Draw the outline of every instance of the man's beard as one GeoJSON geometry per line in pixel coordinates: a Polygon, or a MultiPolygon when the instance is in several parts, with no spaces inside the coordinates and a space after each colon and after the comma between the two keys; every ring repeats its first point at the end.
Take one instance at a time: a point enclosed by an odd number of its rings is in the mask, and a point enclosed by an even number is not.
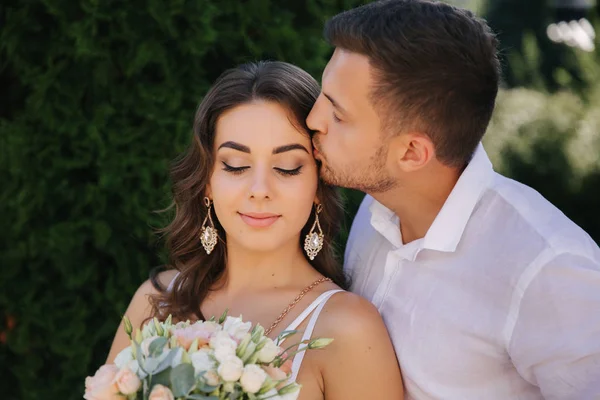
{"type": "Polygon", "coordinates": [[[387,158],[387,149],[382,145],[371,159],[368,168],[357,170],[353,176],[345,172],[333,170],[323,152],[318,148],[317,149],[325,161],[324,163],[317,159],[321,179],[328,184],[341,187],[358,190],[369,194],[386,192],[396,187],[397,183],[393,178],[388,175],[385,169],[385,161],[387,158]]]}

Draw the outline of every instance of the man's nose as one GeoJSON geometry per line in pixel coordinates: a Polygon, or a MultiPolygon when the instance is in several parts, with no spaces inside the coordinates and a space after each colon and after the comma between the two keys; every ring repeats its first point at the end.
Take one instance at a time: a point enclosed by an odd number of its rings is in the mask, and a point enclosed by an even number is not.
{"type": "Polygon", "coordinates": [[[322,102],[322,93],[317,99],[313,107],[306,120],[307,125],[311,131],[321,134],[327,134],[324,111],[321,106],[322,102]]]}

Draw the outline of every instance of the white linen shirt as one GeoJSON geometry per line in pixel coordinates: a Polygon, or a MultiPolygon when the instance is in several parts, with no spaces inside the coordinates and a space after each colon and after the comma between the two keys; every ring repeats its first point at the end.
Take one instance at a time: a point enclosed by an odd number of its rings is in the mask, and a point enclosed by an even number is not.
{"type": "Polygon", "coordinates": [[[600,399],[600,249],[588,235],[534,190],[494,172],[484,148],[480,145],[424,238],[403,245],[398,216],[369,196],[365,197],[353,223],[347,246],[344,267],[352,279],[352,291],[370,300],[381,313],[391,336],[400,365],[409,399],[600,399]]]}

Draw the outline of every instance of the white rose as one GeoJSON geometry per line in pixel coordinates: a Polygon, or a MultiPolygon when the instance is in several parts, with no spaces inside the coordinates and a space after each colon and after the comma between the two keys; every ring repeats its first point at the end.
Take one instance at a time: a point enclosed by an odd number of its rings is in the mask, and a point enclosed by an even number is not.
{"type": "Polygon", "coordinates": [[[245,366],[242,374],[240,379],[240,383],[243,389],[247,393],[255,393],[259,391],[264,383],[267,376],[264,370],[257,365],[251,364],[245,366]]]}
{"type": "Polygon", "coordinates": [[[277,355],[278,356],[282,351],[282,349],[276,345],[274,341],[269,338],[266,338],[267,342],[258,353],[258,361],[265,363],[271,363],[277,355]]]}
{"type": "Polygon", "coordinates": [[[244,367],[242,360],[235,356],[231,356],[223,361],[219,366],[217,371],[220,376],[224,380],[228,382],[233,382],[237,381],[241,377],[244,367]]]}
{"type": "Polygon", "coordinates": [[[227,347],[220,347],[214,350],[214,356],[217,360],[220,363],[224,362],[228,358],[236,356],[236,352],[227,347]]]}
{"type": "Polygon", "coordinates": [[[133,360],[132,347],[128,346],[119,353],[116,357],[114,361],[114,364],[120,369],[121,369],[126,365],[132,360],[133,360]]]}
{"type": "Polygon", "coordinates": [[[244,337],[250,330],[253,325],[249,322],[244,323],[241,318],[230,317],[228,316],[224,322],[223,329],[228,332],[231,336],[238,341],[241,341],[244,337]]]}
{"type": "Polygon", "coordinates": [[[192,364],[194,368],[196,375],[202,372],[212,370],[216,367],[216,363],[210,356],[210,349],[203,348],[194,353],[190,356],[192,364]]]}
{"type": "Polygon", "coordinates": [[[144,379],[147,375],[144,371],[139,368],[139,364],[137,360],[133,359],[126,364],[124,368],[128,368],[142,379],[144,379]]]}
{"type": "Polygon", "coordinates": [[[214,351],[215,358],[220,362],[222,362],[229,357],[234,356],[237,348],[237,343],[231,338],[227,332],[223,331],[217,333],[211,338],[210,342],[210,346],[214,351]]]}
{"type": "Polygon", "coordinates": [[[221,325],[216,322],[212,321],[204,321],[203,324],[205,327],[212,330],[212,332],[218,332],[222,330],[223,329],[221,325]]]}

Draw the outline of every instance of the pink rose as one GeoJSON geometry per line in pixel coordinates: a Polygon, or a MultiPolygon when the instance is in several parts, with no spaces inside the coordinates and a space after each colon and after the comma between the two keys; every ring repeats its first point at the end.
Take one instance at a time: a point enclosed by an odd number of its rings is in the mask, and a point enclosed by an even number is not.
{"type": "Polygon", "coordinates": [[[119,389],[117,386],[115,379],[119,370],[117,366],[113,364],[107,364],[100,367],[93,377],[86,377],[85,384],[85,390],[84,399],[89,400],[123,400],[125,397],[119,394],[119,389]]]}
{"type": "Polygon", "coordinates": [[[153,387],[148,399],[149,400],[174,400],[174,396],[170,389],[169,388],[159,384],[158,384],[153,387]]]}
{"type": "Polygon", "coordinates": [[[135,394],[139,389],[141,385],[141,381],[137,375],[127,367],[123,367],[117,374],[115,378],[116,383],[118,388],[121,393],[127,395],[131,394],[135,394]]]}
{"type": "Polygon", "coordinates": [[[198,339],[198,349],[209,344],[211,336],[219,329],[219,324],[208,322],[203,322],[201,323],[196,323],[188,327],[176,329],[172,333],[179,345],[187,351],[190,347],[194,340],[198,339]]]}
{"type": "Polygon", "coordinates": [[[292,371],[292,367],[293,363],[291,359],[286,361],[279,367],[284,373],[288,374],[291,374],[292,371]]]}
{"type": "Polygon", "coordinates": [[[275,381],[279,381],[283,380],[287,378],[287,373],[281,370],[280,368],[268,366],[262,366],[263,369],[271,379],[275,381]]]}

